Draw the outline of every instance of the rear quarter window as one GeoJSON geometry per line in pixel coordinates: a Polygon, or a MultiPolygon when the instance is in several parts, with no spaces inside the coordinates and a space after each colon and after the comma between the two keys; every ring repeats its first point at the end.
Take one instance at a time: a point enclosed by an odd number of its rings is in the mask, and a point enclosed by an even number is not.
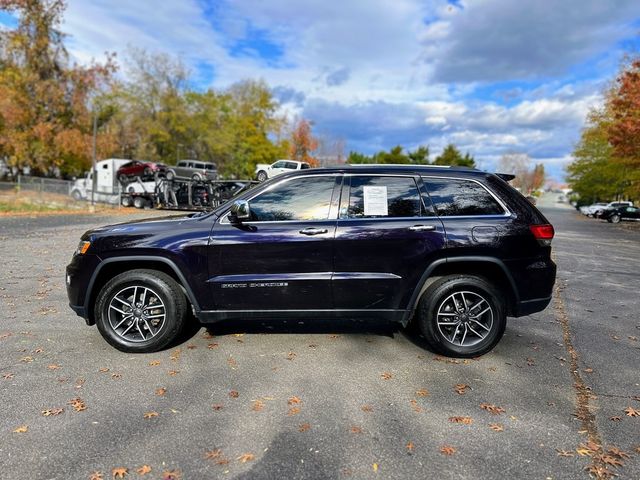
{"type": "Polygon", "coordinates": [[[501,205],[485,187],[474,181],[461,179],[436,178],[422,177],[435,209],[439,216],[471,216],[494,215],[501,215],[506,212],[501,205]]]}

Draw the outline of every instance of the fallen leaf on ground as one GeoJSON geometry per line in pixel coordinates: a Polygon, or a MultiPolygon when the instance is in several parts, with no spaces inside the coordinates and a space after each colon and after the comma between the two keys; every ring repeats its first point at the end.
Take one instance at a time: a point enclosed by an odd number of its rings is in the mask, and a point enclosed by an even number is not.
{"type": "Polygon", "coordinates": [[[379,468],[379,467],[378,463],[373,463],[372,468],[374,472],[377,472],[379,468]]]}
{"type": "Polygon", "coordinates": [[[486,403],[480,403],[480,408],[485,410],[489,412],[490,414],[494,415],[498,415],[504,413],[505,411],[503,408],[498,406],[486,403]]]}
{"type": "Polygon", "coordinates": [[[47,417],[50,416],[56,416],[64,412],[64,408],[54,408],[52,409],[47,409],[42,411],[42,415],[47,417]]]}
{"type": "Polygon", "coordinates": [[[471,388],[469,385],[463,384],[456,384],[454,387],[454,389],[458,395],[463,395],[467,392],[465,391],[471,388]]]}
{"type": "Polygon", "coordinates": [[[293,361],[296,356],[296,353],[294,352],[289,352],[287,356],[287,359],[291,361],[292,359],[293,361]]]}
{"type": "Polygon", "coordinates": [[[303,401],[296,396],[293,396],[289,398],[287,402],[289,406],[299,404],[303,401]]]}
{"type": "Polygon", "coordinates": [[[630,455],[616,447],[612,446],[607,449],[607,453],[610,455],[623,459],[624,458],[630,458],[630,455]]]}
{"type": "Polygon", "coordinates": [[[393,375],[391,373],[387,372],[383,372],[381,375],[381,377],[385,380],[389,380],[393,378],[393,375]]]}
{"type": "Polygon", "coordinates": [[[444,445],[440,447],[440,451],[443,455],[447,455],[448,456],[452,455],[456,452],[456,448],[453,447],[448,445],[444,445]]]}
{"type": "Polygon", "coordinates": [[[424,389],[420,389],[415,392],[418,397],[425,397],[429,395],[429,394],[428,390],[424,389]]]}
{"type": "Polygon", "coordinates": [[[143,465],[135,470],[140,475],[146,475],[146,474],[151,472],[152,470],[152,468],[148,465],[143,465]]]}
{"type": "Polygon", "coordinates": [[[292,416],[297,414],[300,413],[300,408],[298,407],[293,407],[288,410],[287,416],[292,416]]]}
{"type": "Polygon", "coordinates": [[[26,425],[22,425],[13,430],[13,433],[26,433],[28,430],[28,426],[26,425]]]}
{"type": "Polygon", "coordinates": [[[234,358],[230,356],[227,360],[228,365],[233,369],[235,369],[237,366],[237,362],[234,358]]]}
{"type": "Polygon", "coordinates": [[[149,419],[154,418],[159,416],[159,414],[158,413],[154,411],[152,411],[144,413],[143,417],[146,419],[149,419]]]}
{"type": "Polygon", "coordinates": [[[624,410],[626,415],[630,417],[639,417],[640,415],[640,411],[633,408],[629,406],[624,410]]]}
{"type": "Polygon", "coordinates": [[[73,407],[75,411],[80,412],[86,410],[87,408],[84,402],[81,398],[74,398],[67,403],[73,407]]]}
{"type": "Polygon", "coordinates": [[[172,370],[168,371],[168,373],[170,376],[174,376],[178,374],[179,372],[179,370],[172,370]]]}
{"type": "Polygon", "coordinates": [[[105,373],[110,371],[110,369],[105,367],[103,367],[99,369],[100,374],[101,373],[105,373]]]}
{"type": "Polygon", "coordinates": [[[504,431],[504,428],[502,424],[498,424],[494,423],[495,424],[490,424],[489,427],[492,430],[496,432],[500,432],[504,431]]]}
{"type": "Polygon", "coordinates": [[[369,405],[363,405],[361,408],[362,411],[367,412],[371,412],[373,411],[373,407],[369,405]]]}
{"type": "Polygon", "coordinates": [[[112,477],[115,478],[123,478],[127,475],[128,471],[128,469],[124,467],[120,467],[116,468],[112,468],[112,477]]]}
{"type": "Polygon", "coordinates": [[[309,423],[303,423],[305,424],[301,424],[298,429],[300,432],[304,432],[308,431],[311,427],[309,423]]]}
{"type": "Polygon", "coordinates": [[[236,390],[232,390],[229,392],[229,396],[233,398],[238,398],[239,396],[239,392],[235,391],[236,390]]]}
{"type": "Polygon", "coordinates": [[[118,373],[112,373],[111,378],[114,379],[120,379],[122,376],[122,374],[118,373]]]}
{"type": "Polygon", "coordinates": [[[573,457],[574,455],[574,453],[570,451],[560,449],[556,449],[557,453],[558,451],[558,456],[565,457],[573,457]]]}
{"type": "Polygon", "coordinates": [[[61,368],[61,366],[57,364],[51,364],[46,367],[50,370],[56,370],[61,368]]]}
{"type": "Polygon", "coordinates": [[[412,406],[413,410],[419,413],[423,411],[422,407],[421,407],[415,399],[411,399],[410,402],[412,406]]]}
{"type": "Polygon", "coordinates": [[[246,463],[246,462],[254,460],[255,456],[253,454],[249,453],[245,453],[236,459],[238,460],[242,463],[246,463]]]}
{"type": "Polygon", "coordinates": [[[224,408],[222,404],[213,404],[212,407],[213,410],[218,411],[224,408]]]}
{"type": "Polygon", "coordinates": [[[592,464],[584,468],[590,475],[598,479],[608,479],[617,476],[615,473],[603,466],[599,465],[592,464]]]}
{"type": "Polygon", "coordinates": [[[15,374],[13,373],[7,373],[3,374],[3,379],[7,380],[12,379],[14,378],[15,374]]]}
{"type": "Polygon", "coordinates": [[[160,387],[155,390],[155,394],[158,396],[164,396],[166,393],[166,388],[164,387],[160,387]]]}
{"type": "Polygon", "coordinates": [[[148,366],[158,366],[162,363],[158,360],[156,360],[149,362],[148,366]]]}
{"type": "Polygon", "coordinates": [[[624,464],[621,460],[613,456],[604,454],[600,458],[600,460],[605,464],[610,465],[617,468],[623,466],[624,464]]]}
{"type": "Polygon", "coordinates": [[[611,419],[609,420],[616,422],[623,420],[621,416],[613,416],[609,418],[611,419]]]}
{"type": "Polygon", "coordinates": [[[178,480],[181,476],[180,472],[177,470],[167,470],[163,472],[162,476],[162,480],[178,480]]]}
{"type": "Polygon", "coordinates": [[[217,347],[218,347],[219,344],[217,343],[210,343],[207,345],[208,349],[213,349],[217,347]]]}
{"type": "Polygon", "coordinates": [[[358,426],[352,426],[350,429],[351,433],[353,433],[357,434],[362,433],[362,428],[358,426]]]}
{"type": "Polygon", "coordinates": [[[103,478],[104,478],[102,473],[98,471],[94,471],[96,472],[91,473],[89,479],[90,480],[103,480],[103,478]]]}
{"type": "Polygon", "coordinates": [[[454,417],[449,417],[449,421],[453,423],[457,423],[469,425],[473,423],[473,419],[471,417],[465,416],[452,416],[454,417]]]}
{"type": "Polygon", "coordinates": [[[220,448],[208,451],[205,452],[205,459],[209,459],[210,460],[220,458],[222,455],[222,451],[220,448]]]}
{"type": "Polygon", "coordinates": [[[264,407],[264,402],[263,402],[260,400],[256,400],[253,402],[252,409],[252,410],[257,411],[262,411],[264,407]]]}
{"type": "Polygon", "coordinates": [[[415,448],[413,443],[410,441],[406,444],[406,448],[408,452],[412,452],[414,449],[415,448]]]}

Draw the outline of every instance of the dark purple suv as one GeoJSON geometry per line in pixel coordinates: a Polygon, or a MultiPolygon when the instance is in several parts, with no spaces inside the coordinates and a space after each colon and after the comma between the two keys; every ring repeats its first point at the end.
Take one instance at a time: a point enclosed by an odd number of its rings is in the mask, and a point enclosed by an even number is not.
{"type": "Polygon", "coordinates": [[[311,169],[275,177],[210,213],[133,222],[100,228],[86,232],[67,270],[67,287],[71,308],[90,325],[95,323],[106,340],[121,351],[148,352],[166,347],[189,321],[188,308],[201,323],[238,319],[330,318],[369,319],[402,323],[416,322],[432,348],[442,354],[461,357],[479,356],[493,348],[503,335],[507,316],[522,316],[543,310],[550,303],[556,268],[550,257],[553,228],[535,207],[498,175],[462,168],[389,165],[311,169]]]}

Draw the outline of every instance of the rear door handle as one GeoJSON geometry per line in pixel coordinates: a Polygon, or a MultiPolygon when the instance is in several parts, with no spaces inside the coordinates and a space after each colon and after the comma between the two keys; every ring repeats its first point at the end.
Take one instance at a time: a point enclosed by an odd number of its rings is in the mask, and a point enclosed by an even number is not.
{"type": "Polygon", "coordinates": [[[433,231],[437,228],[436,227],[432,225],[416,225],[409,227],[409,230],[414,231],[433,231]]]}
{"type": "Polygon", "coordinates": [[[299,233],[306,235],[313,235],[324,234],[329,233],[327,229],[316,228],[310,227],[311,228],[306,228],[300,231],[299,233]]]}

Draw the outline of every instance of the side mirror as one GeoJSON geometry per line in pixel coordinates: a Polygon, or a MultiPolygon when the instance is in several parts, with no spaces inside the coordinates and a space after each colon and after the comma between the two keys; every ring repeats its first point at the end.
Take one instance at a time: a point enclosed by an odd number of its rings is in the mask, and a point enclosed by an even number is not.
{"type": "Polygon", "coordinates": [[[235,224],[240,224],[244,220],[248,220],[250,217],[250,211],[249,202],[245,200],[239,200],[234,202],[230,210],[229,219],[230,223],[235,224]]]}

